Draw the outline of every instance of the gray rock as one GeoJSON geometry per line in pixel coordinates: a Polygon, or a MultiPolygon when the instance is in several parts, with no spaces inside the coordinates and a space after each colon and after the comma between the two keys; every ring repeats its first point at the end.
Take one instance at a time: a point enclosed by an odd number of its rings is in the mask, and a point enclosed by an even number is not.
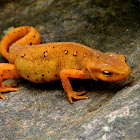
{"type": "MultiPolygon", "coordinates": [[[[131,68],[131,74],[129,78],[125,80],[116,83],[96,82],[92,80],[87,80],[71,81],[75,91],[88,90],[86,95],[90,99],[77,101],[73,104],[69,103],[67,96],[63,89],[60,81],[52,83],[40,84],[31,83],[22,79],[10,79],[5,81],[5,83],[14,82],[18,82],[18,87],[21,91],[5,93],[6,101],[0,100],[0,140],[11,140],[15,139],[22,140],[35,140],[39,139],[44,140],[123,140],[140,140],[140,64],[140,15],[139,16],[140,6],[139,0],[132,0],[124,2],[120,0],[113,1],[111,0],[106,1],[101,0],[97,1],[89,0],[84,1],[70,0],[69,1],[63,0],[59,1],[49,0],[46,1],[42,0],[15,1],[1,0],[0,9],[0,40],[9,28],[24,25],[31,25],[38,29],[42,37],[42,42],[49,42],[68,41],[81,43],[104,52],[114,52],[119,54],[123,54],[127,57],[127,62],[131,68]]],[[[0,62],[5,63],[7,62],[1,55],[0,62]]]]}

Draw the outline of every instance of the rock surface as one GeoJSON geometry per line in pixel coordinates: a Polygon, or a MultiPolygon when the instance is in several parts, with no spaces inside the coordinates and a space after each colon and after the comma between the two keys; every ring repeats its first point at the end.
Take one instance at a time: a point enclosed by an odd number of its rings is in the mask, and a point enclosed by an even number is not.
{"type": "MultiPolygon", "coordinates": [[[[43,140],[105,140],[140,140],[140,57],[140,4],[139,0],[131,0],[128,2],[123,2],[120,0],[109,0],[105,1],[101,0],[97,1],[89,0],[68,0],[70,1],[63,0],[59,1],[51,0],[27,0],[29,1],[15,0],[0,0],[0,38],[12,28],[24,25],[30,25],[35,27],[40,33],[42,38],[42,42],[49,42],[68,41],[81,43],[104,52],[114,52],[120,54],[124,54],[132,71],[130,77],[123,81],[114,83],[98,82],[91,80],[72,81],[73,88],[78,91],[85,90],[89,91],[86,96],[90,99],[77,101],[73,104],[69,103],[67,96],[63,90],[60,82],[41,84],[34,84],[22,79],[10,79],[5,81],[6,83],[13,82],[18,82],[18,87],[21,91],[8,93],[4,94],[7,100],[5,101],[0,100],[0,140],[11,140],[15,139],[22,140],[34,140],[38,139],[43,140]]],[[[1,55],[0,62],[4,63],[7,62],[1,55]]]]}

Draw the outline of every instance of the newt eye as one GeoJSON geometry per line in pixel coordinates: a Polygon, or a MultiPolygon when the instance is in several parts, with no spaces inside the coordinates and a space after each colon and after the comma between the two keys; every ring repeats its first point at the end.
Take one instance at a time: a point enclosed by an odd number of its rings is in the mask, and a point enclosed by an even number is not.
{"type": "Polygon", "coordinates": [[[103,74],[106,76],[111,76],[111,73],[107,71],[103,71],[103,74]]]}

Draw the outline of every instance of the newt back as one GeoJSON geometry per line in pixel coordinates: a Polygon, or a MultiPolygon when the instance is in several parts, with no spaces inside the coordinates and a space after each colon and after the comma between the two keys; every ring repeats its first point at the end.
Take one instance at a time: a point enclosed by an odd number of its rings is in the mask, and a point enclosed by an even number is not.
{"type": "Polygon", "coordinates": [[[84,45],[78,43],[68,42],[64,42],[62,43],[50,43],[38,45],[26,46],[11,46],[9,51],[10,57],[10,61],[12,61],[16,66],[18,71],[22,77],[30,81],[40,83],[44,82],[48,82],[58,80],[60,79],[59,72],[64,69],[72,69],[85,71],[86,69],[86,65],[87,61],[92,58],[97,59],[96,56],[102,52],[98,51],[90,48],[84,45]]]}

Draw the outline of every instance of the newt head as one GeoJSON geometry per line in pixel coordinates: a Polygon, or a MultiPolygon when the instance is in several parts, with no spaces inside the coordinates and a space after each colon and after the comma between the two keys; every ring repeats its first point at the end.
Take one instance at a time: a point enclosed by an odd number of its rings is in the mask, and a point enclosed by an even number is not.
{"type": "Polygon", "coordinates": [[[127,78],[130,74],[130,69],[128,65],[126,63],[125,57],[123,55],[119,55],[114,53],[102,53],[98,55],[96,61],[94,58],[93,63],[91,59],[87,66],[91,77],[95,80],[101,80],[109,82],[113,82],[122,80],[127,78]]]}

